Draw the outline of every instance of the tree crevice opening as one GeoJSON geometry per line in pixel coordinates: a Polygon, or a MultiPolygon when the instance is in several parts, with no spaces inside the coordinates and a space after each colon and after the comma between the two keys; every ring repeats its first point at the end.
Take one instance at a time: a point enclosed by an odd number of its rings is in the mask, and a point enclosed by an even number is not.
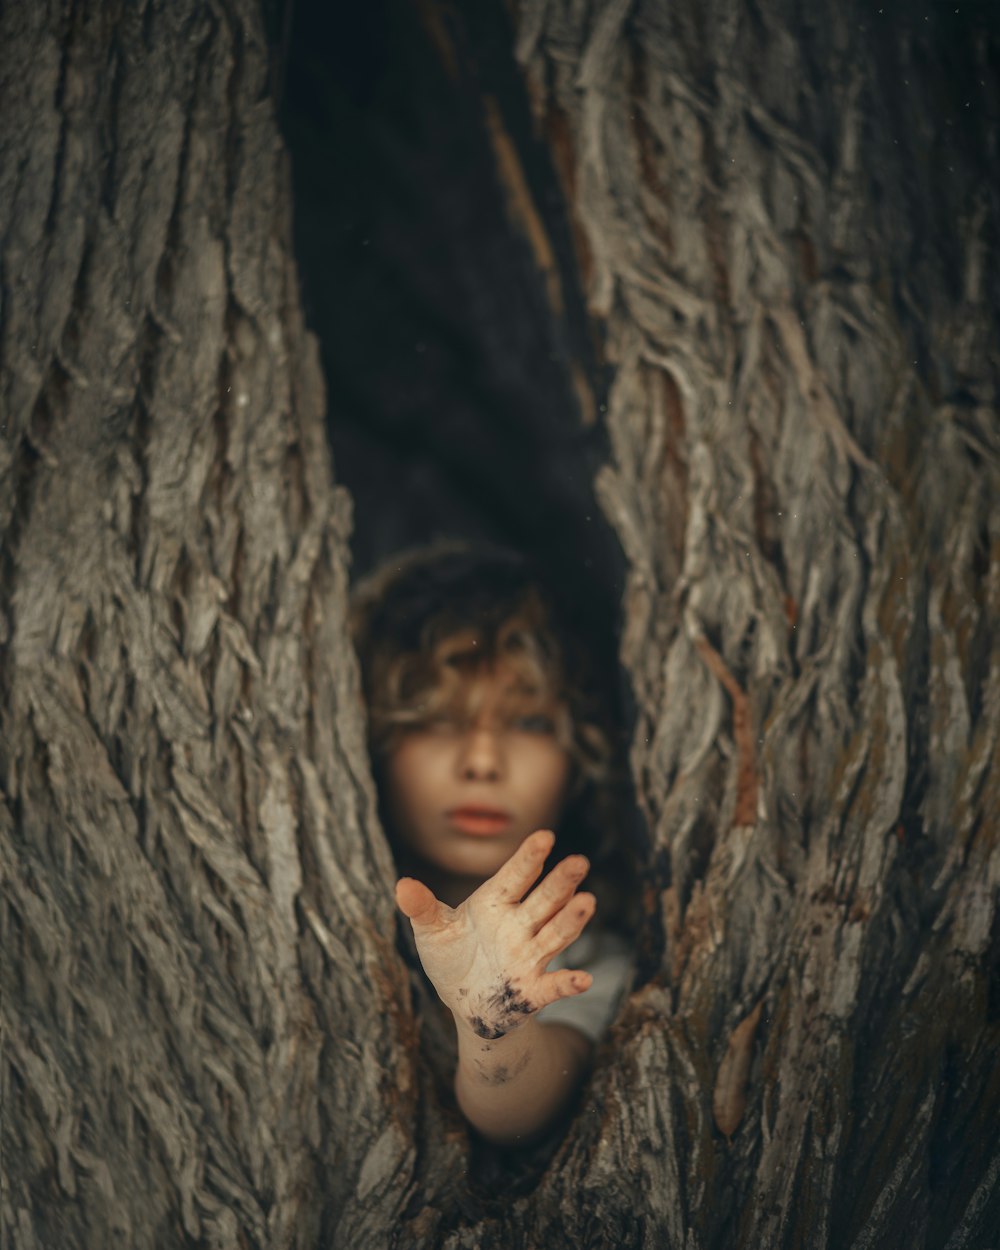
{"type": "MultiPolygon", "coordinates": [[[[434,7],[382,1],[344,11],[299,5],[285,47],[281,123],[291,156],[296,250],[307,322],[319,341],[327,389],[327,419],[336,479],[353,497],[352,574],[358,579],[401,549],[444,537],[491,541],[529,555],[590,642],[620,737],[618,768],[624,778],[620,838],[650,901],[661,884],[648,863],[644,827],[628,781],[628,742],[634,727],[631,692],[618,656],[626,561],[593,487],[610,454],[602,420],[610,369],[578,284],[579,252],[558,172],[532,118],[524,79],[513,57],[515,34],[500,6],[484,6],[447,25],[434,7]]],[[[659,967],[663,945],[661,913],[652,908],[636,956],[638,973],[659,967]]],[[[478,1154],[480,1179],[490,1177],[495,1154],[478,1154]]]]}

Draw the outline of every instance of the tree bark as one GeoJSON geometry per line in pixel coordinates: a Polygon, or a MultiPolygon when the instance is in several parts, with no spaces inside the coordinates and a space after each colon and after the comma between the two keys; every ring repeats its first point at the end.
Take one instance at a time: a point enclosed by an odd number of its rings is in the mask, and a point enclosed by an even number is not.
{"type": "Polygon", "coordinates": [[[661,971],[631,1000],[598,1083],[604,1121],[572,1141],[558,1171],[565,1217],[571,1193],[597,1184],[600,1200],[565,1225],[568,1243],[703,1246],[971,1247],[992,1244],[1000,1227],[997,957],[1000,518],[998,510],[996,188],[981,176],[997,159],[996,37],[895,23],[885,31],[859,5],[824,10],[799,23],[783,4],[672,6],[617,0],[599,7],[528,1],[520,6],[517,45],[539,122],[561,162],[589,298],[616,372],[606,417],[615,453],[598,486],[631,563],[623,654],[640,706],[632,762],[654,844],[665,944],[661,971]]]}
{"type": "MultiPolygon", "coordinates": [[[[1000,986],[997,925],[1000,702],[996,190],[981,174],[996,152],[995,35],[977,31],[949,46],[963,77],[916,24],[881,33],[851,5],[797,25],[785,7],[523,0],[512,35],[539,131],[561,176],[590,314],[613,378],[605,418],[613,452],[599,491],[629,560],[622,652],[637,698],[632,768],[650,832],[643,985],[627,1000],[564,1142],[535,1168],[480,1157],[437,1089],[394,940],[391,861],[377,822],[356,672],[344,625],[349,501],[332,483],[315,342],[304,332],[290,247],[288,177],[271,106],[265,26],[252,2],[52,3],[0,9],[3,81],[0,519],[3,1123],[2,1232],[11,1247],[507,1246],[985,1248],[1000,1226],[1000,986]]],[[[501,102],[484,100],[484,123],[515,228],[526,232],[560,317],[565,289],[501,102]]],[[[420,8],[443,58],[461,66],[480,19],[431,2],[420,8]]]]}
{"type": "Polygon", "coordinates": [[[408,1029],[403,975],[392,945],[391,862],[375,825],[356,674],[344,628],[349,501],[332,488],[315,343],[304,334],[290,249],[286,163],[267,93],[268,53],[255,3],[4,6],[0,39],[4,60],[2,419],[3,681],[2,731],[4,1243],[17,1247],[315,1246],[337,1211],[353,1235],[351,1211],[383,1186],[382,1166],[411,1167],[414,1082],[399,1029],[408,1029]]]}

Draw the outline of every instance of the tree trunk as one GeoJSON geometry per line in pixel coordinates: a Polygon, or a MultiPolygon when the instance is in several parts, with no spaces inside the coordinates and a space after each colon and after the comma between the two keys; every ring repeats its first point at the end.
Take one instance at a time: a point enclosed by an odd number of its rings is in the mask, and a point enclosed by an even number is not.
{"type": "Polygon", "coordinates": [[[377,1192],[385,1163],[412,1169],[414,1085],[400,1029],[409,1030],[403,974],[393,948],[390,857],[375,825],[356,674],[344,632],[349,501],[332,488],[315,345],[303,331],[289,243],[288,174],[267,91],[268,53],[255,3],[5,5],[0,32],[4,69],[2,420],[3,663],[2,776],[5,1247],[316,1247],[324,1224],[377,1192]]]}
{"type": "Polygon", "coordinates": [[[599,7],[527,1],[520,8],[518,43],[538,122],[561,159],[593,316],[601,323],[615,375],[607,419],[615,454],[598,485],[631,564],[623,654],[640,704],[632,761],[653,840],[666,945],[660,973],[631,1000],[598,1083],[604,1122],[572,1141],[558,1174],[566,1195],[597,1183],[600,1201],[566,1229],[573,1245],[596,1208],[606,1240],[678,1246],[980,1247],[1000,1236],[1000,997],[998,993],[1000,558],[998,492],[996,188],[997,100],[996,37],[947,29],[940,9],[929,32],[849,6],[816,6],[808,24],[782,4],[691,6],[613,0],[599,7]]]}
{"type": "MultiPolygon", "coordinates": [[[[4,1249],[36,1247],[730,1247],[985,1248],[1000,1226],[1000,934],[997,923],[1000,706],[996,190],[983,171],[997,150],[996,35],[964,29],[939,51],[945,14],[883,30],[849,4],[800,25],[779,5],[523,0],[512,35],[539,131],[562,178],[582,283],[612,381],[605,418],[613,452],[598,488],[629,560],[622,654],[637,696],[632,768],[650,832],[643,986],[630,996],[555,1156],[513,1164],[472,1149],[422,1057],[406,970],[394,947],[390,858],[376,819],[356,673],[344,625],[349,502],[331,483],[316,347],[303,328],[290,249],[287,170],[271,107],[265,26],[252,1],[50,4],[0,9],[3,60],[0,605],[4,1249]]],[[[502,101],[483,97],[484,126],[515,225],[530,238],[559,319],[566,292],[502,101]]],[[[420,6],[442,59],[459,75],[482,32],[482,11],[420,6]]]]}

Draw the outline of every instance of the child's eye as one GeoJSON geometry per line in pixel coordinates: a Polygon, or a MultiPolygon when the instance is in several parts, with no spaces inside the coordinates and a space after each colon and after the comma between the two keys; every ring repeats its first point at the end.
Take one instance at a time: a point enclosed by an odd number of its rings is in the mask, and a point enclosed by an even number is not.
{"type": "Polygon", "coordinates": [[[461,726],[458,718],[452,715],[444,714],[439,714],[429,718],[420,726],[424,732],[447,733],[457,732],[461,726]]]}
{"type": "Polygon", "coordinates": [[[516,718],[513,722],[513,728],[520,732],[544,735],[553,735],[555,731],[555,725],[552,717],[542,714],[534,714],[516,718]]]}

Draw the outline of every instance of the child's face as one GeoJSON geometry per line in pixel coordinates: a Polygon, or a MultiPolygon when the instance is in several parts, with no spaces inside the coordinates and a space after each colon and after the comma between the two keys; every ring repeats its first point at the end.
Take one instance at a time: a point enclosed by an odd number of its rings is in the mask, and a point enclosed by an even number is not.
{"type": "Polygon", "coordinates": [[[466,692],[465,709],[405,733],[388,755],[385,774],[388,814],[398,839],[442,879],[468,883],[471,888],[494,874],[529,834],[540,828],[555,828],[562,813],[571,773],[570,756],[556,739],[553,718],[557,709],[551,702],[517,692],[515,675],[502,664],[471,677],[466,692]]]}

